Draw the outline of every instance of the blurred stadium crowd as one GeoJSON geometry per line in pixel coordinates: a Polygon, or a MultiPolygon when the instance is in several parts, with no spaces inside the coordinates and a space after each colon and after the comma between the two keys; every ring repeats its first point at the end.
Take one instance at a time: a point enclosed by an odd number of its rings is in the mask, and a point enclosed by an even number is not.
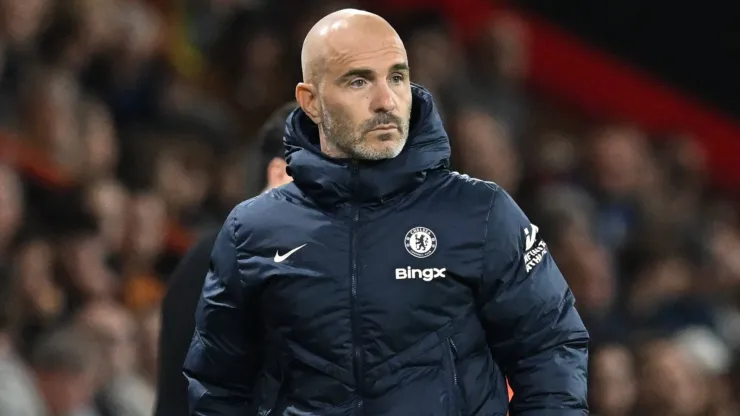
{"type": "MultiPolygon", "coordinates": [[[[291,98],[300,74],[299,52],[304,34],[319,17],[339,7],[333,2],[308,2],[211,0],[0,0],[0,415],[145,416],[152,412],[158,353],[159,305],[168,276],[194,235],[218,225],[236,203],[262,190],[264,170],[252,138],[268,114],[291,98]]],[[[498,183],[514,195],[543,233],[556,260],[577,296],[579,309],[592,335],[590,402],[595,415],[727,416],[740,414],[740,239],[737,207],[707,182],[705,160],[694,138],[679,133],[669,140],[655,140],[631,125],[586,120],[523,88],[527,52],[516,19],[497,20],[471,46],[457,43],[443,17],[424,13],[400,18],[388,16],[406,42],[414,81],[430,88],[439,103],[452,142],[454,169],[498,183]]]]}

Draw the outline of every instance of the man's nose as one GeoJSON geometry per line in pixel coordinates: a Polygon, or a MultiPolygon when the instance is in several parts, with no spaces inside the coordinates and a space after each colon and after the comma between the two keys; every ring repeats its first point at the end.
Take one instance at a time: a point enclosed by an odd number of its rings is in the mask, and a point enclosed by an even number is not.
{"type": "Polygon", "coordinates": [[[382,112],[390,112],[394,110],[396,106],[395,98],[393,92],[390,88],[386,83],[378,83],[374,89],[374,94],[372,104],[372,110],[379,113],[382,112]]]}

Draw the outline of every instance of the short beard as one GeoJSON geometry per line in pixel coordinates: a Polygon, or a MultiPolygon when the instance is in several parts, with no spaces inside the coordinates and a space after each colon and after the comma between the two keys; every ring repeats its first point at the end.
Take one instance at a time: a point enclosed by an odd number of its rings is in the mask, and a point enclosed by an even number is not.
{"type": "MultiPolygon", "coordinates": [[[[328,111],[326,106],[322,104],[321,110],[322,122],[320,127],[327,142],[334,149],[327,149],[327,154],[336,157],[360,160],[381,160],[394,158],[400,154],[404,147],[407,140],[408,123],[394,118],[393,122],[400,128],[401,140],[394,143],[394,147],[374,147],[367,142],[363,132],[372,129],[372,125],[362,126],[358,129],[350,122],[343,110],[339,109],[328,111]]],[[[374,125],[385,124],[389,122],[385,121],[374,125]]]]}

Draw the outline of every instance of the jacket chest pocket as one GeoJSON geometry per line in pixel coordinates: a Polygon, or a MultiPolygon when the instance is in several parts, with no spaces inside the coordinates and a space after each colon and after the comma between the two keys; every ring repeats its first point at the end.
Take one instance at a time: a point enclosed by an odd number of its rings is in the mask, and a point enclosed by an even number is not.
{"type": "Polygon", "coordinates": [[[457,362],[459,357],[459,353],[453,338],[446,338],[443,346],[445,350],[443,361],[450,400],[449,401],[450,415],[459,416],[464,416],[464,397],[462,383],[459,377],[457,366],[457,362]]]}

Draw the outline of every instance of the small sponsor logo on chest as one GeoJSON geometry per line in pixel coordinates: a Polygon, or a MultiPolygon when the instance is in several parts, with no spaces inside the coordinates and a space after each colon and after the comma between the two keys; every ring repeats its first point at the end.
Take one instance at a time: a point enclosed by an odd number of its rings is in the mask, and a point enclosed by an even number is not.
{"type": "Polygon", "coordinates": [[[409,267],[405,268],[395,268],[395,276],[397,280],[410,279],[419,279],[428,282],[437,279],[442,278],[446,278],[446,268],[435,268],[417,269],[409,267]]]}

